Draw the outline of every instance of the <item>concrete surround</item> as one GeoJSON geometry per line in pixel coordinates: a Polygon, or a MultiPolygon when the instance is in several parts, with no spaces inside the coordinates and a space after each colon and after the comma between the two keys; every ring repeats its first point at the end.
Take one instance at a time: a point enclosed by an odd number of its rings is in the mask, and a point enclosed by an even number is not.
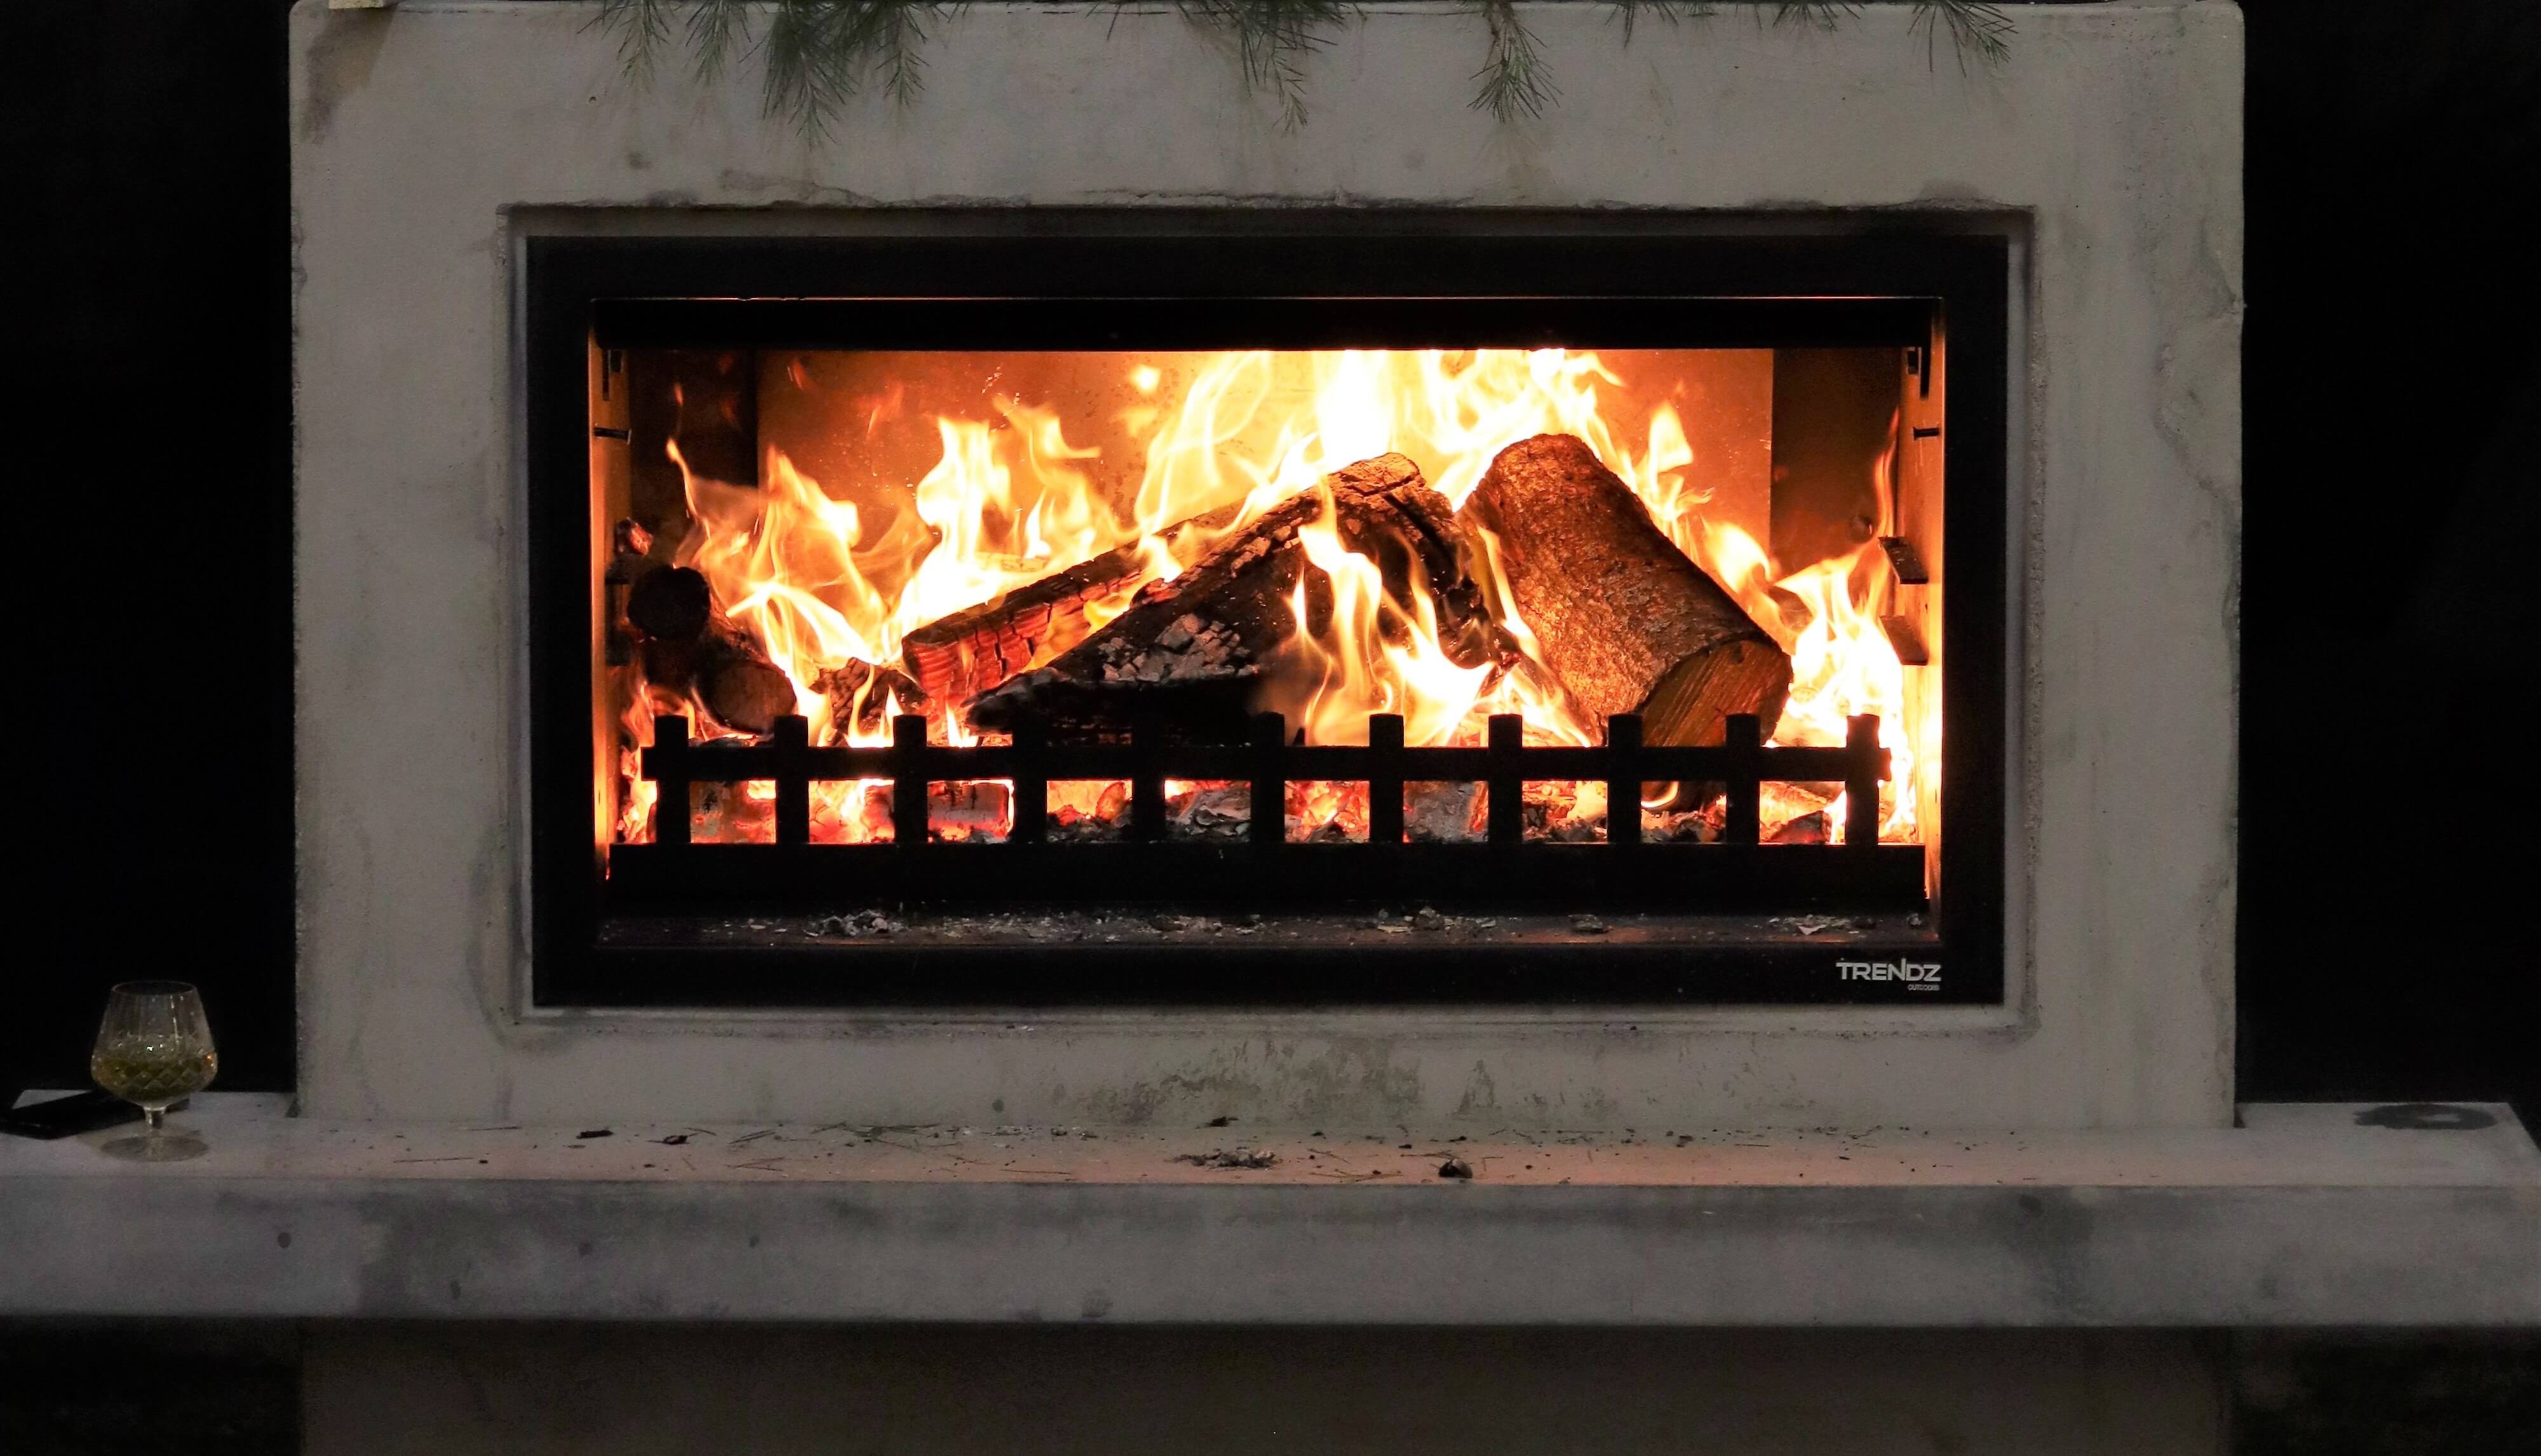
{"type": "Polygon", "coordinates": [[[1227,52],[1174,16],[977,4],[940,28],[915,106],[859,105],[821,148],[761,117],[750,86],[626,88],[589,6],[419,0],[379,12],[303,3],[294,18],[302,1103],[318,1117],[454,1123],[768,1120],[1185,1126],[1229,1113],[1251,1125],[1414,1124],[1425,1130],[1745,1127],[2220,1128],[2230,1120],[2240,263],[2240,15],[2209,0],[2022,9],[2006,65],[1927,65],[1905,7],[1874,6],[1833,34],[1721,19],[1640,27],[1628,48],[1600,7],[1528,7],[1565,95],[1541,120],[1500,126],[1467,109],[1481,32],[1468,13],[1381,3],[1310,64],[1311,120],[1293,131],[1240,90],[1227,52]],[[2015,307],[2010,1005],[1986,1011],[935,1016],[580,1014],[527,1005],[520,426],[514,259],[536,228],[857,230],[929,206],[1389,206],[1673,209],[1736,224],[2006,226],[2019,242],[2015,307]]]}

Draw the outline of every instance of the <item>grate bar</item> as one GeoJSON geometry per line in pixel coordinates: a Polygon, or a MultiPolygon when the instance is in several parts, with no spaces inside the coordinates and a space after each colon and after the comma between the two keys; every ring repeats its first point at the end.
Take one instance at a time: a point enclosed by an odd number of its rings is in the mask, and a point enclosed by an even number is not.
{"type": "MultiPolygon", "coordinates": [[[[1721,783],[1726,791],[1725,842],[1755,845],[1760,837],[1762,783],[1769,781],[1843,782],[1847,789],[1846,840],[1855,846],[1876,845],[1879,786],[1891,768],[1876,714],[1851,717],[1844,747],[1765,747],[1755,715],[1730,716],[1719,747],[1647,746],[1637,715],[1613,715],[1604,747],[1527,747],[1518,715],[1491,716],[1484,747],[1407,747],[1401,715],[1370,715],[1367,746],[1288,744],[1280,714],[1257,715],[1249,744],[1175,744],[1155,723],[1140,724],[1127,744],[1055,745],[1035,725],[1007,744],[955,748],[927,744],[925,719],[912,713],[896,716],[889,747],[811,748],[802,716],[782,716],[765,742],[700,752],[686,716],[660,715],[640,767],[664,806],[686,806],[693,782],[775,781],[777,844],[809,844],[811,782],[885,777],[894,783],[894,837],[908,846],[928,839],[927,786],[940,781],[1004,779],[1014,784],[1012,840],[1029,843],[1047,838],[1047,786],[1052,779],[1122,779],[1131,783],[1130,837],[1151,843],[1167,837],[1167,778],[1249,780],[1254,808],[1250,837],[1258,845],[1282,843],[1286,786],[1300,778],[1367,782],[1372,842],[1403,843],[1406,780],[1481,781],[1488,787],[1488,841],[1505,845],[1523,840],[1522,785],[1531,780],[1603,781],[1608,793],[1608,844],[1630,846],[1643,842],[1639,784],[1667,780],[1721,783]]],[[[666,846],[691,843],[689,815],[668,811],[656,814],[655,842],[666,846]]]]}

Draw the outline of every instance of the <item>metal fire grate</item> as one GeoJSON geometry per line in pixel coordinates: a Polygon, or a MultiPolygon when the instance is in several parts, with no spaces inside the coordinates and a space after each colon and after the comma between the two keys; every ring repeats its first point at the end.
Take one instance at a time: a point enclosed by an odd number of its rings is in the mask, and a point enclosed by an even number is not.
{"type": "Polygon", "coordinates": [[[638,911],[834,904],[921,904],[950,907],[1145,903],[1288,908],[1399,902],[1713,911],[1920,907],[1925,882],[1923,846],[1876,843],[1878,787],[1890,770],[1875,715],[1851,717],[1844,747],[1764,747],[1756,716],[1731,717],[1719,747],[1647,747],[1637,715],[1610,717],[1604,747],[1525,747],[1517,715],[1490,717],[1485,747],[1407,747],[1400,715],[1370,715],[1367,746],[1292,745],[1279,714],[1261,714],[1248,744],[1178,743],[1150,726],[1118,744],[1053,745],[1028,730],[1008,745],[954,748],[927,744],[923,717],[898,716],[891,746],[811,748],[803,717],[782,717],[765,744],[705,750],[691,743],[686,717],[661,716],[641,766],[663,806],[687,806],[693,782],[774,781],[774,843],[691,843],[689,813],[659,813],[655,842],[612,848],[609,894],[614,909],[638,911]],[[1843,781],[1849,793],[1843,844],[1760,844],[1762,783],[1843,781]],[[811,783],[857,778],[893,781],[893,841],[821,845],[811,842],[811,783]],[[1602,843],[1547,842],[1523,837],[1522,784],[1532,781],[1599,781],[1607,786],[1608,828],[1602,843]],[[935,841],[927,834],[930,783],[1004,779],[1014,784],[1012,830],[1003,841],[935,841]],[[1370,792],[1368,840],[1290,842],[1284,835],[1285,786],[1294,781],[1364,782],[1370,792]],[[1406,781],[1482,782],[1488,789],[1483,842],[1407,842],[1404,837],[1406,781]],[[1047,786],[1053,780],[1125,780],[1131,787],[1124,840],[1053,842],[1048,838],[1047,786]],[[1718,843],[1645,841],[1639,786],[1655,780],[1722,784],[1726,821],[1718,843]],[[1251,817],[1242,842],[1169,838],[1166,779],[1249,782],[1251,817]]]}

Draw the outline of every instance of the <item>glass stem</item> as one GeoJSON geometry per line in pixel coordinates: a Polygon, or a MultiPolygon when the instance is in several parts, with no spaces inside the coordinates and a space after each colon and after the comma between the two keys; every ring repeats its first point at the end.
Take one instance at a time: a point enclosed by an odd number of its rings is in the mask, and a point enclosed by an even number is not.
{"type": "Polygon", "coordinates": [[[147,1121],[147,1129],[150,1136],[157,1137],[163,1134],[166,1110],[164,1106],[144,1106],[143,1110],[147,1121]]]}

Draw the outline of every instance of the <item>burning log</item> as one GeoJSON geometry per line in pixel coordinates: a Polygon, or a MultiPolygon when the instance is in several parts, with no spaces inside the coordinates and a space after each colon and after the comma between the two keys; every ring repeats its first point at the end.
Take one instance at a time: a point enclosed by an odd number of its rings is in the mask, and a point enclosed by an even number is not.
{"type": "MultiPolygon", "coordinates": [[[[1328,489],[1304,492],[1273,508],[1177,578],[1148,582],[1122,616],[1047,664],[972,700],[968,716],[975,727],[1008,729],[1028,720],[1045,723],[1055,738],[1114,738],[1148,716],[1194,738],[1233,741],[1241,737],[1263,673],[1298,630],[1291,600],[1309,563],[1299,532],[1319,519],[1329,492],[1341,542],[1376,564],[1390,602],[1408,612],[1416,578],[1437,608],[1446,645],[1487,661],[1492,644],[1479,590],[1465,573],[1454,513],[1408,458],[1390,454],[1350,466],[1325,478],[1328,489]]],[[[1319,573],[1307,583],[1308,610],[1329,609],[1329,585],[1319,573]]]]}
{"type": "Polygon", "coordinates": [[[811,685],[828,699],[832,734],[842,743],[851,729],[878,740],[889,732],[889,720],[894,712],[927,716],[932,736],[941,737],[943,726],[932,696],[919,683],[898,668],[850,659],[836,668],[821,671],[811,685]]]}
{"type": "Polygon", "coordinates": [[[1536,635],[1545,662],[1574,703],[1595,721],[1617,713],[1639,713],[1649,745],[1703,745],[1722,743],[1728,715],[1756,713],[1770,736],[1792,681],[1789,658],[1729,595],[1656,528],[1638,498],[1574,436],[1544,434],[1511,446],[1497,457],[1462,509],[1461,519],[1493,535],[1512,607],[1536,635]]]}
{"type": "Polygon", "coordinates": [[[716,720],[742,733],[762,734],[772,731],[776,717],[797,709],[792,682],[764,656],[750,635],[734,624],[715,607],[709,586],[702,574],[686,567],[657,567],[638,578],[627,592],[626,618],[642,635],[642,664],[646,679],[657,686],[692,694],[716,720]]]}
{"type": "Polygon", "coordinates": [[[1062,651],[1089,635],[1088,606],[1117,590],[1139,569],[1141,557],[1134,544],[1108,551],[1012,591],[995,601],[961,611],[914,630],[904,639],[903,661],[908,676],[932,698],[965,701],[992,689],[1030,667],[1035,656],[1062,651]]]}

